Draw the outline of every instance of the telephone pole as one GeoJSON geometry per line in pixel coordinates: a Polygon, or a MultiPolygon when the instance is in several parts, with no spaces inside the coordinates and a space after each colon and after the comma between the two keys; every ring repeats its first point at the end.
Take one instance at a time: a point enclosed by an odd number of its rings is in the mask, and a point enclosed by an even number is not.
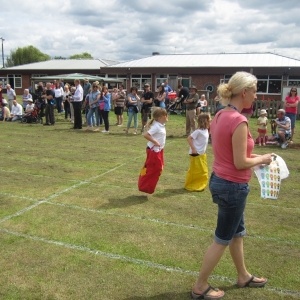
{"type": "Polygon", "coordinates": [[[2,41],[2,57],[3,67],[1,68],[4,68],[4,54],[3,41],[4,41],[6,40],[2,37],[0,38],[2,41]]]}

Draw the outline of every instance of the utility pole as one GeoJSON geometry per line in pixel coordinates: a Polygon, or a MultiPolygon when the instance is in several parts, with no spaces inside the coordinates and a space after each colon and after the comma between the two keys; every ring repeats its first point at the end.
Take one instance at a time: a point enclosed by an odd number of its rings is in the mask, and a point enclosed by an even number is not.
{"type": "Polygon", "coordinates": [[[2,41],[2,57],[3,67],[1,68],[4,68],[4,54],[3,41],[4,41],[6,40],[2,37],[0,38],[2,41]]]}

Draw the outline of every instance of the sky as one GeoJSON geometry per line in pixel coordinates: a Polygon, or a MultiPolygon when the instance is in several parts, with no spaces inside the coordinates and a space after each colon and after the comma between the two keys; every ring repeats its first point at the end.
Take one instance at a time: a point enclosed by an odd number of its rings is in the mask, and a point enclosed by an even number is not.
{"type": "Polygon", "coordinates": [[[87,52],[91,54],[93,58],[108,59],[119,61],[131,60],[151,56],[154,51],[163,54],[187,54],[271,52],[300,60],[300,0],[171,0],[167,1],[157,0],[66,0],[62,1],[56,0],[47,1],[43,0],[0,0],[1,11],[0,16],[0,35],[3,39],[4,61],[9,56],[11,51],[21,47],[32,45],[53,58],[59,56],[67,58],[71,55],[87,52]]]}

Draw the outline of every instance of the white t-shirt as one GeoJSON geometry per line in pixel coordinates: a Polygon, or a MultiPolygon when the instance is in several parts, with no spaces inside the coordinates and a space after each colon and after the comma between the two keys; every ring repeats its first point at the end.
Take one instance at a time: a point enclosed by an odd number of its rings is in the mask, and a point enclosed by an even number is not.
{"type": "MultiPolygon", "coordinates": [[[[191,136],[193,139],[193,143],[196,149],[198,154],[201,155],[205,153],[206,151],[207,146],[209,137],[209,134],[208,129],[196,129],[191,135],[191,136]]],[[[189,152],[189,154],[192,154],[192,150],[190,147],[189,152]]]]}
{"type": "Polygon", "coordinates": [[[54,89],[55,94],[55,98],[58,98],[63,96],[64,92],[61,86],[60,88],[56,89],[54,89]]]}
{"type": "Polygon", "coordinates": [[[160,143],[160,147],[156,146],[150,141],[148,141],[147,146],[154,151],[157,152],[161,151],[164,148],[166,139],[166,132],[165,125],[160,123],[156,121],[154,121],[151,127],[148,131],[149,134],[156,140],[160,143]],[[153,146],[153,150],[152,148],[153,146]]]}

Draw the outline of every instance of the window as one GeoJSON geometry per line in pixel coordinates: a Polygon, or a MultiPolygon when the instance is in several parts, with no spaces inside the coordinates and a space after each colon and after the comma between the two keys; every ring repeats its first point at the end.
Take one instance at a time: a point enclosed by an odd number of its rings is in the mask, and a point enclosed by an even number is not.
{"type": "Polygon", "coordinates": [[[160,74],[156,75],[156,82],[155,87],[157,91],[159,87],[163,84],[165,80],[168,80],[168,76],[167,74],[159,75],[160,74]]]}
{"type": "Polygon", "coordinates": [[[13,89],[16,88],[22,88],[22,76],[20,75],[8,75],[8,79],[7,81],[11,86],[13,89]]]}
{"type": "MultiPolygon", "coordinates": [[[[108,76],[107,74],[107,78],[110,78],[119,79],[123,81],[122,84],[124,85],[124,90],[126,90],[127,86],[127,75],[125,74],[109,74],[108,76]]],[[[112,89],[118,87],[121,83],[109,83],[107,84],[108,88],[108,89],[112,89]]],[[[105,77],[106,76],[101,76],[101,77],[105,77]]]]}
{"type": "Polygon", "coordinates": [[[151,79],[151,75],[137,74],[133,74],[131,77],[131,87],[135,87],[139,90],[143,90],[144,84],[147,83],[151,85],[152,81],[151,79]]]}
{"type": "Polygon", "coordinates": [[[224,83],[228,83],[229,79],[233,76],[231,75],[224,75],[224,79],[222,79],[220,80],[220,84],[224,83]]]}
{"type": "Polygon", "coordinates": [[[257,75],[258,82],[257,85],[257,93],[280,94],[281,93],[282,85],[282,76],[280,75],[257,75]]]}
{"type": "Polygon", "coordinates": [[[289,76],[288,81],[288,86],[291,86],[300,87],[300,75],[296,75],[298,76],[289,76]]]}
{"type": "Polygon", "coordinates": [[[189,88],[191,86],[190,82],[190,78],[182,78],[182,79],[181,83],[183,87],[185,87],[189,88]]]}

